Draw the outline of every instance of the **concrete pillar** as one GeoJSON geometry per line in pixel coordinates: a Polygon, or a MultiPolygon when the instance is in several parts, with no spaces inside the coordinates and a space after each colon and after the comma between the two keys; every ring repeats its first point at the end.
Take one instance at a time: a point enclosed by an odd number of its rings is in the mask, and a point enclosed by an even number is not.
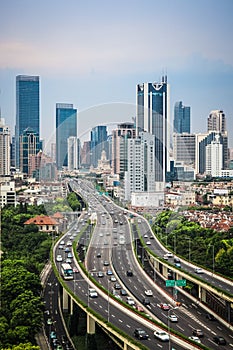
{"type": "Polygon", "coordinates": [[[68,311],[68,298],[69,298],[68,294],[65,289],[64,287],[63,289],[63,311],[68,311]]]}
{"type": "Polygon", "coordinates": [[[73,315],[73,312],[74,302],[72,298],[70,298],[70,314],[73,315]]]}
{"type": "Polygon", "coordinates": [[[202,302],[206,303],[206,290],[202,287],[201,286],[200,298],[202,302]]]}
{"type": "Polygon", "coordinates": [[[198,299],[201,300],[202,296],[202,288],[199,284],[198,286],[198,299]]]}
{"type": "Polygon", "coordinates": [[[87,314],[87,333],[90,334],[95,334],[95,320],[90,316],[92,315],[87,314]]]}

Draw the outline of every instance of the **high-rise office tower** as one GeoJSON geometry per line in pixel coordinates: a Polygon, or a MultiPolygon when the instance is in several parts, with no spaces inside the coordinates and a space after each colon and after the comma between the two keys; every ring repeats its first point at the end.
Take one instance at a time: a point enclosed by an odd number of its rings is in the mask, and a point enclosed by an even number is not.
{"type": "Polygon", "coordinates": [[[0,176],[9,176],[10,174],[10,129],[9,127],[5,125],[5,123],[4,119],[0,117],[0,176]]]}
{"type": "Polygon", "coordinates": [[[73,108],[73,104],[57,103],[56,106],[56,164],[58,169],[60,170],[64,167],[68,166],[68,145],[67,141],[70,136],[77,137],[77,110],[73,108]]]}
{"type": "Polygon", "coordinates": [[[136,136],[136,131],[134,123],[129,122],[125,122],[117,125],[117,128],[112,131],[112,137],[111,141],[112,145],[112,173],[120,175],[123,178],[125,171],[127,171],[128,163],[128,139],[134,139],[136,136]]]}
{"type": "Polygon", "coordinates": [[[20,157],[19,152],[19,138],[22,134],[25,129],[30,128],[36,133],[40,136],[40,95],[39,76],[32,76],[18,75],[16,78],[16,125],[15,130],[16,152],[16,167],[19,167],[19,161],[20,157]]]}
{"type": "Polygon", "coordinates": [[[81,155],[80,153],[81,159],[81,165],[84,167],[88,167],[86,168],[90,167],[91,163],[91,158],[90,154],[91,150],[91,141],[84,141],[81,151],[81,155]]]}
{"type": "Polygon", "coordinates": [[[136,138],[131,138],[127,139],[128,147],[128,153],[127,160],[128,164],[127,168],[128,168],[125,174],[125,197],[128,201],[132,192],[155,192],[155,180],[154,182],[155,174],[154,175],[155,167],[155,151],[154,136],[147,132],[139,132],[139,136],[136,138]]]}
{"type": "Polygon", "coordinates": [[[219,140],[219,136],[218,134],[215,136],[215,140],[211,141],[211,143],[206,146],[206,175],[209,175],[213,177],[217,177],[221,176],[221,171],[223,168],[223,146],[220,142],[219,140]]]}
{"type": "Polygon", "coordinates": [[[107,136],[107,127],[103,125],[99,126],[97,126],[91,129],[91,164],[95,167],[97,167],[98,163],[98,160],[101,159],[101,154],[103,150],[105,150],[108,156],[107,136]]]}
{"type": "Polygon", "coordinates": [[[165,75],[160,83],[148,83],[138,84],[136,88],[137,99],[136,120],[137,136],[141,130],[151,133],[155,138],[155,172],[156,190],[160,190],[164,187],[166,172],[170,170],[169,152],[170,148],[170,88],[165,75]]]}
{"type": "Polygon", "coordinates": [[[225,133],[227,132],[226,125],[226,119],[225,115],[222,110],[214,110],[210,112],[210,113],[207,120],[207,125],[208,131],[216,131],[221,133],[225,133]]]}
{"type": "Polygon", "coordinates": [[[185,133],[180,134],[176,133],[173,133],[173,156],[175,161],[182,162],[186,165],[190,165],[195,168],[195,162],[196,142],[196,136],[195,134],[185,133]]]}
{"type": "Polygon", "coordinates": [[[177,133],[190,133],[190,107],[186,106],[183,106],[182,101],[180,101],[175,103],[174,112],[174,132],[177,133]]]}
{"type": "Polygon", "coordinates": [[[33,129],[29,128],[26,128],[20,136],[19,141],[20,153],[19,151],[20,157],[20,171],[31,176],[32,174],[32,157],[36,155],[39,152],[40,148],[40,142],[38,133],[36,133],[33,129]]]}
{"type": "Polygon", "coordinates": [[[78,137],[70,136],[67,141],[68,153],[68,170],[70,171],[79,169],[80,159],[80,145],[78,137]]]}

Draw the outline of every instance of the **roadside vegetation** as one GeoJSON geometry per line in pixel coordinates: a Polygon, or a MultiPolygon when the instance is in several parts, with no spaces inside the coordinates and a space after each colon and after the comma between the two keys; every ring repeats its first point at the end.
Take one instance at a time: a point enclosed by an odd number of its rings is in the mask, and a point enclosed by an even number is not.
{"type": "Polygon", "coordinates": [[[11,206],[4,207],[1,212],[1,298],[0,321],[0,348],[4,350],[29,350],[40,349],[36,345],[35,336],[40,329],[42,320],[43,304],[40,296],[41,290],[41,284],[39,275],[49,256],[52,239],[48,234],[38,232],[38,228],[34,225],[28,225],[24,227],[23,223],[30,218],[36,215],[46,214],[45,210],[43,206],[29,206],[21,204],[15,208],[11,206]]]}
{"type": "Polygon", "coordinates": [[[165,246],[176,254],[183,257],[187,260],[207,268],[225,276],[228,278],[233,278],[233,228],[226,232],[218,232],[211,229],[201,227],[198,223],[189,221],[184,218],[181,213],[167,210],[158,215],[154,221],[152,227],[153,231],[165,246]]]}

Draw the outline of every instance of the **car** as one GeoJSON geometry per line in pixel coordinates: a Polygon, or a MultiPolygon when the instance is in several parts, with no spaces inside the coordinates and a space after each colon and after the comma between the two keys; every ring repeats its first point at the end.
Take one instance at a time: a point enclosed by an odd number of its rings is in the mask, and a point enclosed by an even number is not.
{"type": "Polygon", "coordinates": [[[213,341],[219,345],[226,345],[227,344],[225,338],[221,337],[223,336],[217,336],[217,335],[213,337],[213,341]]]}
{"type": "Polygon", "coordinates": [[[144,234],[144,238],[148,238],[148,235],[146,234],[144,234]]]}
{"type": "Polygon", "coordinates": [[[56,350],[63,350],[63,349],[62,345],[58,344],[57,345],[56,350]]]}
{"type": "Polygon", "coordinates": [[[154,239],[154,236],[152,235],[151,234],[150,239],[154,239]]]}
{"type": "Polygon", "coordinates": [[[182,263],[178,262],[174,264],[176,265],[175,266],[179,268],[181,268],[181,264],[182,263]]]}
{"type": "Polygon", "coordinates": [[[195,270],[195,273],[199,274],[203,274],[204,272],[202,268],[197,268],[199,267],[195,268],[194,272],[195,270]]]}
{"type": "Polygon", "coordinates": [[[216,319],[212,314],[208,313],[207,312],[206,317],[209,321],[216,321],[216,319]]]}
{"type": "Polygon", "coordinates": [[[121,289],[120,293],[121,293],[122,296],[127,296],[128,293],[127,292],[125,289],[121,289]]]}
{"type": "Polygon", "coordinates": [[[139,339],[144,339],[142,340],[147,339],[149,338],[149,336],[146,332],[146,331],[141,328],[136,328],[134,331],[134,336],[139,339]]]}
{"type": "Polygon", "coordinates": [[[126,303],[131,306],[135,305],[135,301],[129,296],[127,296],[126,299],[126,303]]]}
{"type": "Polygon", "coordinates": [[[73,258],[73,254],[70,252],[68,252],[67,257],[68,258],[73,258]]]}
{"type": "Polygon", "coordinates": [[[61,245],[65,245],[65,241],[64,240],[60,241],[59,245],[60,244],[61,245]]]}
{"type": "Polygon", "coordinates": [[[169,252],[166,254],[168,258],[172,258],[173,256],[174,255],[170,252],[169,252]]]}
{"type": "Polygon", "coordinates": [[[68,246],[72,246],[72,242],[71,241],[67,241],[66,245],[68,246]]]}
{"type": "Polygon", "coordinates": [[[104,245],[108,245],[108,241],[105,240],[104,243],[104,245]]]}
{"type": "Polygon", "coordinates": [[[89,297],[92,298],[97,298],[98,296],[98,295],[97,291],[93,288],[89,288],[89,297]]]}
{"type": "Polygon", "coordinates": [[[202,330],[200,329],[194,329],[193,331],[193,335],[199,337],[199,338],[204,337],[204,334],[202,330]]]}
{"type": "Polygon", "coordinates": [[[96,257],[99,258],[101,258],[101,253],[97,253],[96,257]]]}
{"type": "Polygon", "coordinates": [[[103,237],[103,233],[100,233],[99,236],[102,237],[103,237]]]}
{"type": "Polygon", "coordinates": [[[61,255],[57,255],[56,260],[58,262],[62,262],[63,260],[61,255]]]}
{"type": "Polygon", "coordinates": [[[73,263],[72,262],[71,258],[66,258],[65,262],[69,264],[73,263]]]}
{"type": "Polygon", "coordinates": [[[67,253],[71,251],[69,247],[66,247],[65,249],[65,253],[67,253]]]}
{"type": "Polygon", "coordinates": [[[168,320],[169,318],[170,322],[175,322],[173,323],[178,322],[178,317],[174,314],[170,314],[168,317],[168,320]]]}
{"type": "Polygon", "coordinates": [[[160,330],[158,330],[154,332],[154,337],[160,340],[166,342],[164,341],[169,341],[169,337],[170,338],[168,333],[164,331],[160,330]]]}
{"type": "Polygon", "coordinates": [[[51,318],[48,318],[47,323],[48,325],[52,325],[53,323],[51,318]]]}
{"type": "Polygon", "coordinates": [[[144,310],[142,306],[138,304],[135,306],[135,307],[137,311],[142,312],[144,312],[144,310]]]}
{"type": "Polygon", "coordinates": [[[145,305],[147,305],[145,306],[150,305],[150,300],[147,298],[143,298],[142,302],[144,306],[145,305]]]}
{"type": "Polygon", "coordinates": [[[115,283],[114,286],[114,288],[118,290],[121,289],[121,285],[119,283],[115,283]]]}
{"type": "Polygon", "coordinates": [[[146,242],[147,245],[151,245],[151,242],[149,241],[146,242]]]}
{"type": "Polygon", "coordinates": [[[59,244],[58,249],[63,249],[63,245],[59,244]]]}
{"type": "Polygon", "coordinates": [[[107,270],[106,274],[109,275],[113,275],[113,272],[111,270],[107,270]]]}
{"type": "Polygon", "coordinates": [[[98,272],[98,277],[100,278],[104,277],[104,273],[101,271],[98,272]]]}
{"type": "Polygon", "coordinates": [[[164,260],[168,260],[168,258],[167,254],[164,254],[163,257],[164,260]]]}
{"type": "Polygon", "coordinates": [[[109,266],[109,261],[107,261],[105,260],[103,264],[105,266],[109,266]]]}
{"type": "Polygon", "coordinates": [[[57,338],[56,333],[55,331],[51,331],[50,334],[50,338],[52,339],[56,339],[57,338]]]}
{"type": "Polygon", "coordinates": [[[174,257],[174,263],[180,263],[180,259],[178,257],[174,257]]]}
{"type": "Polygon", "coordinates": [[[169,310],[170,308],[170,306],[166,303],[160,303],[160,308],[164,310],[169,310]]]}
{"type": "Polygon", "coordinates": [[[78,267],[73,267],[73,273],[78,273],[80,271],[76,268],[78,267]]]}
{"type": "Polygon", "coordinates": [[[201,339],[200,341],[199,337],[195,336],[190,336],[189,339],[197,343],[201,343],[201,339]]]}
{"type": "Polygon", "coordinates": [[[133,275],[133,274],[132,270],[127,270],[126,274],[128,277],[132,277],[133,275]]]}
{"type": "Polygon", "coordinates": [[[112,282],[116,282],[116,280],[117,280],[115,276],[112,275],[110,278],[111,283],[112,282]]]}
{"type": "Polygon", "coordinates": [[[144,292],[146,296],[151,296],[152,298],[153,294],[152,290],[145,290],[145,292],[144,292]]]}

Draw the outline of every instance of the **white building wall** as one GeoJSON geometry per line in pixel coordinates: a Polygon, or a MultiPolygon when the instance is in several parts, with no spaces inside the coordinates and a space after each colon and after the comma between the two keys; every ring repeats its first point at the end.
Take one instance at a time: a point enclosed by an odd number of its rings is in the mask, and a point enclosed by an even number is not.
{"type": "Polygon", "coordinates": [[[0,175],[2,176],[6,176],[10,175],[10,131],[9,127],[5,125],[4,118],[3,120],[0,116],[0,175]]]}

